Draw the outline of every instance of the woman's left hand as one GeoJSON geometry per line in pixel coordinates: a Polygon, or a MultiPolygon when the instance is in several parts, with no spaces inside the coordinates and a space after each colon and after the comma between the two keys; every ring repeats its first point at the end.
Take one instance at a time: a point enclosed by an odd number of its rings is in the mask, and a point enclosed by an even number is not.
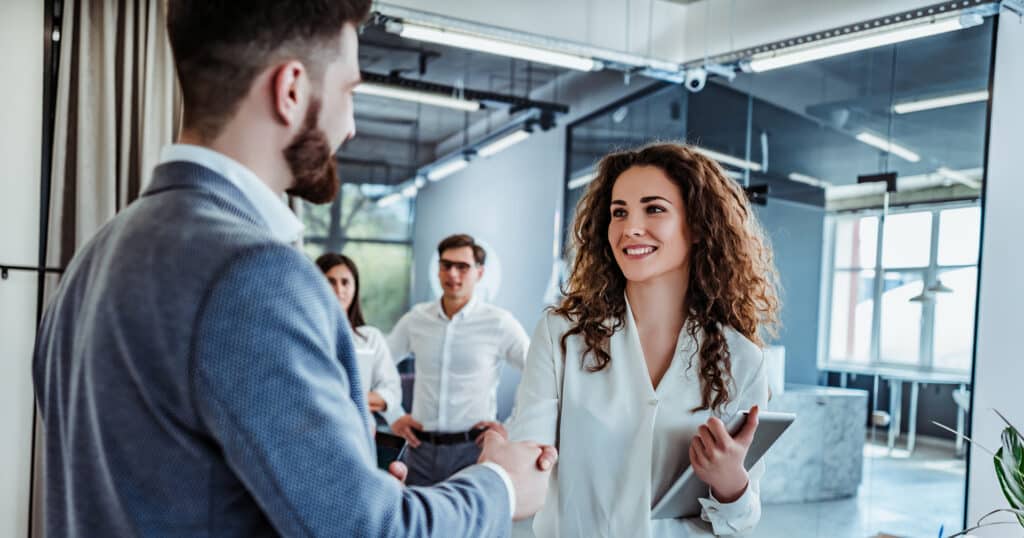
{"type": "Polygon", "coordinates": [[[690,462],[699,478],[710,486],[712,495],[721,503],[731,503],[740,498],[748,486],[749,478],[744,467],[744,461],[758,424],[758,406],[753,406],[748,414],[745,424],[735,437],[729,435],[723,422],[716,417],[712,417],[704,424],[699,427],[697,435],[692,440],[689,451],[690,462]]]}
{"type": "Polygon", "coordinates": [[[372,391],[367,394],[367,401],[370,412],[384,412],[387,408],[387,404],[385,400],[377,393],[372,391]]]}

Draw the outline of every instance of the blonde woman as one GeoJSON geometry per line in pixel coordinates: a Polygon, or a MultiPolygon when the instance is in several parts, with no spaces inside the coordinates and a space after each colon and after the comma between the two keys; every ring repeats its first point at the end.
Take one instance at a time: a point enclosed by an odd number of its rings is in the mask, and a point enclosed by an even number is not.
{"type": "Polygon", "coordinates": [[[572,233],[576,255],[565,298],[540,321],[532,340],[511,426],[511,437],[555,444],[560,454],[547,503],[532,524],[538,537],[643,537],[728,535],[749,532],[761,517],[758,480],[764,469],[759,465],[747,472],[742,463],[757,425],[757,411],[769,397],[762,352],[762,331],[773,329],[779,304],[772,255],[741,188],[725,176],[716,163],[682,144],[658,144],[608,155],[600,162],[597,176],[578,206],[572,233]],[[710,488],[699,519],[651,520],[650,510],[689,464],[710,488]],[[752,411],[745,427],[733,437],[723,424],[746,409],[752,411]]]}

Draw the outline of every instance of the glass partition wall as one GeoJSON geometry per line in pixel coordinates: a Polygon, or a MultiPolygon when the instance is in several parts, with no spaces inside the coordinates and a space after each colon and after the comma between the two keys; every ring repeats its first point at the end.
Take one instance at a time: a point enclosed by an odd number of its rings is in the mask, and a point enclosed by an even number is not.
{"type": "MultiPolygon", "coordinates": [[[[733,81],[714,80],[696,94],[676,85],[654,85],[569,126],[564,218],[566,235],[576,206],[600,157],[612,150],[659,140],[684,140],[701,148],[742,185],[768,188],[766,202],[755,209],[773,244],[783,287],[782,331],[772,352],[786,358],[771,365],[787,383],[769,406],[798,413],[798,422],[770,455],[763,489],[764,517],[757,536],[934,536],[962,529],[966,469],[955,436],[932,424],[932,420],[966,433],[965,410],[973,358],[978,249],[994,21],[988,20],[980,26],[757,74],[739,74],[733,81]],[[859,183],[858,177],[895,173],[895,190],[882,183],[859,183]]],[[[565,241],[565,256],[572,257],[571,246],[565,241]]]]}

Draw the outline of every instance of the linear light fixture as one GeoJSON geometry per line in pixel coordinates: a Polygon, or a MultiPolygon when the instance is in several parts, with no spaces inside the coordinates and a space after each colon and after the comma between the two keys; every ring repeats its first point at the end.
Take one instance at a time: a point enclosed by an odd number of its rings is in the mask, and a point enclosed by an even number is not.
{"type": "Polygon", "coordinates": [[[401,200],[403,196],[401,192],[395,192],[378,199],[377,204],[380,208],[387,207],[396,203],[401,200]]]}
{"type": "Polygon", "coordinates": [[[944,166],[937,168],[936,173],[948,179],[962,184],[971,188],[980,189],[981,183],[975,178],[969,176],[963,172],[951,169],[944,166]]]}
{"type": "Polygon", "coordinates": [[[793,181],[809,185],[820,188],[828,188],[832,186],[831,183],[822,180],[815,177],[795,172],[788,174],[788,178],[793,181]]]}
{"type": "Polygon", "coordinates": [[[402,100],[472,112],[479,110],[482,106],[480,102],[471,100],[463,99],[435,93],[370,82],[363,82],[354,89],[355,93],[402,100]]]}
{"type": "Polygon", "coordinates": [[[427,179],[436,182],[467,167],[469,163],[465,156],[459,156],[435,167],[427,172],[427,179]]]}
{"type": "Polygon", "coordinates": [[[400,191],[402,196],[409,198],[411,198],[416,195],[419,189],[415,184],[416,183],[411,183],[405,187],[400,191]]]}
{"type": "Polygon", "coordinates": [[[904,147],[885,139],[866,131],[861,131],[855,138],[861,142],[892,154],[914,163],[920,161],[920,155],[904,147]]]}
{"type": "Polygon", "coordinates": [[[521,128],[495,139],[483,145],[477,149],[477,154],[483,157],[489,157],[528,138],[532,132],[525,128],[521,128]]]}
{"type": "Polygon", "coordinates": [[[852,34],[852,36],[836,40],[830,39],[813,44],[760,56],[753,57],[744,64],[747,69],[754,72],[761,72],[808,62],[873,48],[954,31],[983,24],[983,17],[978,14],[962,14],[943,18],[929,18],[917,20],[906,24],[852,34]]]}
{"type": "Polygon", "coordinates": [[[988,101],[989,93],[986,89],[978,91],[967,92],[932,98],[909,101],[898,103],[893,106],[893,111],[898,114],[906,114],[921,111],[941,108],[976,102],[988,101]]]}
{"type": "Polygon", "coordinates": [[[515,58],[582,71],[596,71],[603,68],[603,63],[592,58],[536,47],[469,33],[417,24],[411,21],[388,25],[388,30],[406,38],[515,58]]]}
{"type": "Polygon", "coordinates": [[[763,168],[761,164],[698,146],[691,146],[696,151],[723,164],[745,169],[756,172],[760,172],[763,168]]]}
{"type": "Polygon", "coordinates": [[[589,171],[572,178],[567,184],[568,190],[574,190],[582,187],[592,182],[597,177],[597,173],[593,171],[589,171]]]}

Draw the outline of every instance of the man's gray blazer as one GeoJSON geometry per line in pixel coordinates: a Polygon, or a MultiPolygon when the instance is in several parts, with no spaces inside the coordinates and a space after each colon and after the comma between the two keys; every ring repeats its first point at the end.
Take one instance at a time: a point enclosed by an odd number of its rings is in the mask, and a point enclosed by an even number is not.
{"type": "Polygon", "coordinates": [[[405,488],[375,466],[375,450],[364,416],[366,406],[346,319],[320,272],[297,249],[275,241],[253,207],[228,180],[194,163],[173,162],[160,165],[144,195],[101,229],[71,263],[39,327],[33,367],[36,396],[45,427],[45,536],[335,536],[504,536],[510,531],[509,496],[498,473],[481,466],[473,466],[436,488],[405,488]]]}

